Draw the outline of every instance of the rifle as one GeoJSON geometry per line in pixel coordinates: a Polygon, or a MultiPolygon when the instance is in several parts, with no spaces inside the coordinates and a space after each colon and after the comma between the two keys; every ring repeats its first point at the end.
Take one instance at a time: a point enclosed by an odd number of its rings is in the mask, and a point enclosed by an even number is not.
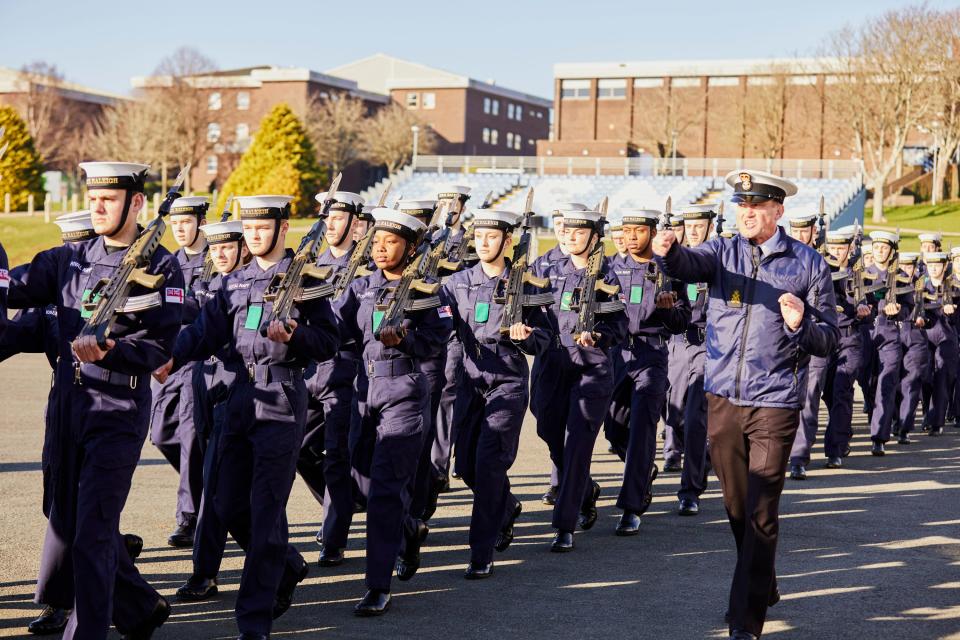
{"type": "Polygon", "coordinates": [[[521,237],[514,249],[510,265],[510,273],[507,279],[499,281],[493,301],[504,306],[500,330],[501,335],[509,334],[511,326],[523,321],[523,307],[546,306],[554,303],[552,293],[524,294],[522,289],[526,283],[542,290],[549,285],[549,280],[533,276],[529,270],[531,259],[531,246],[534,188],[528,190],[521,226],[521,237]]]}
{"type": "Polygon", "coordinates": [[[405,331],[402,325],[407,311],[418,311],[437,307],[441,303],[437,293],[440,287],[439,282],[429,283],[420,278],[421,266],[431,245],[429,239],[430,227],[418,239],[418,250],[404,270],[395,288],[383,287],[378,291],[375,306],[375,310],[383,314],[380,323],[374,328],[374,337],[379,340],[384,328],[394,328],[402,338],[405,331]],[[411,299],[412,290],[423,293],[428,297],[415,299],[411,299]]]}
{"type": "MultiPolygon", "coordinates": [[[[356,278],[365,276],[371,273],[367,268],[369,264],[375,230],[371,226],[361,240],[353,248],[347,267],[335,276],[333,298],[338,299],[356,278]]],[[[383,207],[392,186],[389,182],[382,193],[376,206],[383,207]]]]}
{"type": "Polygon", "coordinates": [[[921,317],[921,315],[925,308],[925,277],[921,277],[916,279],[915,283],[913,285],[913,300],[914,304],[910,319],[911,323],[915,323],[917,319],[921,317]]]}
{"type": "Polygon", "coordinates": [[[825,198],[821,193],[819,204],[818,221],[817,219],[818,226],[817,237],[815,243],[815,247],[822,256],[827,256],[826,243],[825,198]]]}
{"type": "Polygon", "coordinates": [[[325,282],[310,288],[304,288],[304,281],[307,277],[323,281],[329,278],[332,268],[317,266],[318,249],[326,230],[326,219],[343,175],[339,172],[332,182],[322,206],[317,220],[302,240],[286,272],[276,275],[263,299],[274,303],[271,314],[261,326],[259,335],[266,336],[268,325],[275,320],[282,322],[286,331],[291,331],[287,322],[296,303],[329,296],[334,293],[333,285],[325,282]]]}
{"type": "MultiPolygon", "coordinates": [[[[468,238],[468,231],[467,226],[463,224],[464,236],[461,242],[453,248],[449,248],[453,225],[451,219],[453,214],[449,213],[446,219],[443,232],[436,244],[443,244],[443,252],[439,255],[440,259],[436,260],[431,259],[428,272],[433,278],[437,276],[436,265],[450,273],[457,272],[466,258],[476,259],[476,252],[472,237],[468,238]]],[[[484,209],[490,207],[490,200],[492,193],[491,191],[480,208],[484,209]]],[[[448,213],[453,203],[449,203],[447,209],[448,213]]],[[[460,216],[466,216],[464,211],[460,216]]],[[[472,230],[472,223],[469,229],[472,230]]]]}
{"type": "MultiPolygon", "coordinates": [[[[594,331],[596,314],[614,313],[625,309],[623,302],[618,299],[606,302],[598,302],[597,297],[598,290],[609,296],[615,296],[620,290],[619,285],[605,283],[601,276],[601,272],[604,261],[604,248],[602,240],[603,232],[603,218],[598,224],[598,239],[588,258],[584,275],[579,286],[574,289],[571,296],[570,309],[578,313],[578,318],[573,333],[575,338],[586,332],[590,332],[596,340],[597,335],[594,331]]],[[[601,207],[605,210],[607,201],[605,197],[601,207]]]]}
{"type": "Polygon", "coordinates": [[[723,232],[723,226],[725,221],[723,213],[724,213],[724,202],[722,199],[719,204],[716,221],[716,227],[715,232],[717,237],[721,237],[723,232]]]}
{"type": "Polygon", "coordinates": [[[182,170],[166,195],[158,210],[157,215],[138,236],[126,251],[118,269],[111,278],[101,279],[93,288],[82,305],[86,321],[79,335],[95,337],[100,348],[106,349],[108,339],[115,329],[114,322],[119,314],[145,310],[160,305],[160,294],[158,290],[166,280],[164,274],[148,274],[147,270],[164,234],[166,227],[165,218],[175,200],[181,195],[180,190],[191,167],[188,163],[182,170]],[[129,294],[136,284],[151,290],[155,293],[131,299],[129,294]]]}
{"type": "MultiPolygon", "coordinates": [[[[203,270],[200,277],[200,282],[205,284],[210,282],[212,280],[214,269],[213,261],[208,250],[204,263],[203,270]]],[[[227,222],[231,216],[232,213],[231,208],[233,197],[232,193],[228,197],[221,215],[220,222],[227,222]]]]}

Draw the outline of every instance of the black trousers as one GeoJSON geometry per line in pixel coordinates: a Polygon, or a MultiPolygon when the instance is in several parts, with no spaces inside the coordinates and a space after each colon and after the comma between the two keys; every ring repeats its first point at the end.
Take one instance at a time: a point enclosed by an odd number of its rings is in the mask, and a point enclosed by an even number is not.
{"type": "Polygon", "coordinates": [[[762,630],[770,597],[776,589],[775,558],[779,526],[778,518],[779,502],[785,480],[786,468],[794,438],[799,425],[799,410],[737,406],[726,399],[707,392],[708,410],[708,432],[712,464],[720,482],[725,506],[737,549],[737,562],[729,596],[730,630],[744,630],[759,636],[762,630]]]}

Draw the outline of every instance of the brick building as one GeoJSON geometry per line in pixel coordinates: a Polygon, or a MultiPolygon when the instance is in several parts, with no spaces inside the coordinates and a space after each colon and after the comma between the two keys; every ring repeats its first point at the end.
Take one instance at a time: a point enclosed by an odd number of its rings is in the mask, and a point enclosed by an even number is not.
{"type": "Polygon", "coordinates": [[[552,104],[549,100],[464,76],[382,54],[377,54],[328,70],[328,74],[356,82],[359,89],[382,95],[389,95],[393,101],[406,107],[437,134],[440,142],[436,153],[455,155],[534,155],[538,141],[549,135],[550,109],[552,104]]]}
{"type": "Polygon", "coordinates": [[[672,156],[675,148],[677,157],[821,159],[849,159],[853,156],[850,134],[839,127],[831,103],[830,88],[838,79],[830,74],[832,60],[825,58],[797,59],[672,61],[555,64],[554,122],[552,136],[538,145],[538,155],[569,156],[672,156]]]}
{"type": "MultiPolygon", "coordinates": [[[[191,183],[196,190],[222,186],[251,142],[261,120],[279,103],[287,103],[297,114],[303,114],[312,98],[327,98],[333,95],[348,95],[364,100],[370,112],[390,102],[387,96],[375,94],[359,89],[354,82],[304,68],[283,68],[270,65],[213,72],[199,76],[190,77],[186,80],[201,93],[206,104],[208,149],[202,164],[191,169],[191,183]]],[[[170,86],[172,78],[163,76],[135,77],[130,81],[135,89],[146,91],[170,86]]],[[[352,175],[347,182],[362,182],[362,176],[352,175]]]]}

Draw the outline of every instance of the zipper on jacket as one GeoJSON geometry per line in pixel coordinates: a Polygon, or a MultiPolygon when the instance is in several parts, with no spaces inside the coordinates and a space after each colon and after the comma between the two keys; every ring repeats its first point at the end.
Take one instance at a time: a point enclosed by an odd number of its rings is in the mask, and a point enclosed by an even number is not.
{"type": "Polygon", "coordinates": [[[735,396],[738,401],[741,399],[741,379],[747,339],[752,307],[752,295],[754,288],[760,261],[760,251],[759,247],[751,246],[751,260],[753,265],[753,269],[745,291],[744,302],[747,306],[745,314],[744,326],[741,338],[741,343],[735,382],[735,396]]]}

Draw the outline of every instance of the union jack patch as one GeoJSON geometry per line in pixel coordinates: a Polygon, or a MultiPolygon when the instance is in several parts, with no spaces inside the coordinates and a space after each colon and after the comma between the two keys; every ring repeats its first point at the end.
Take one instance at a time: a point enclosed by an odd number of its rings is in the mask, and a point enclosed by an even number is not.
{"type": "Polygon", "coordinates": [[[184,303],[184,293],[183,289],[179,288],[165,288],[165,302],[169,303],[182,304],[184,303]]]}
{"type": "Polygon", "coordinates": [[[438,313],[439,317],[444,318],[452,318],[452,310],[449,305],[445,305],[438,307],[438,313]]]}

